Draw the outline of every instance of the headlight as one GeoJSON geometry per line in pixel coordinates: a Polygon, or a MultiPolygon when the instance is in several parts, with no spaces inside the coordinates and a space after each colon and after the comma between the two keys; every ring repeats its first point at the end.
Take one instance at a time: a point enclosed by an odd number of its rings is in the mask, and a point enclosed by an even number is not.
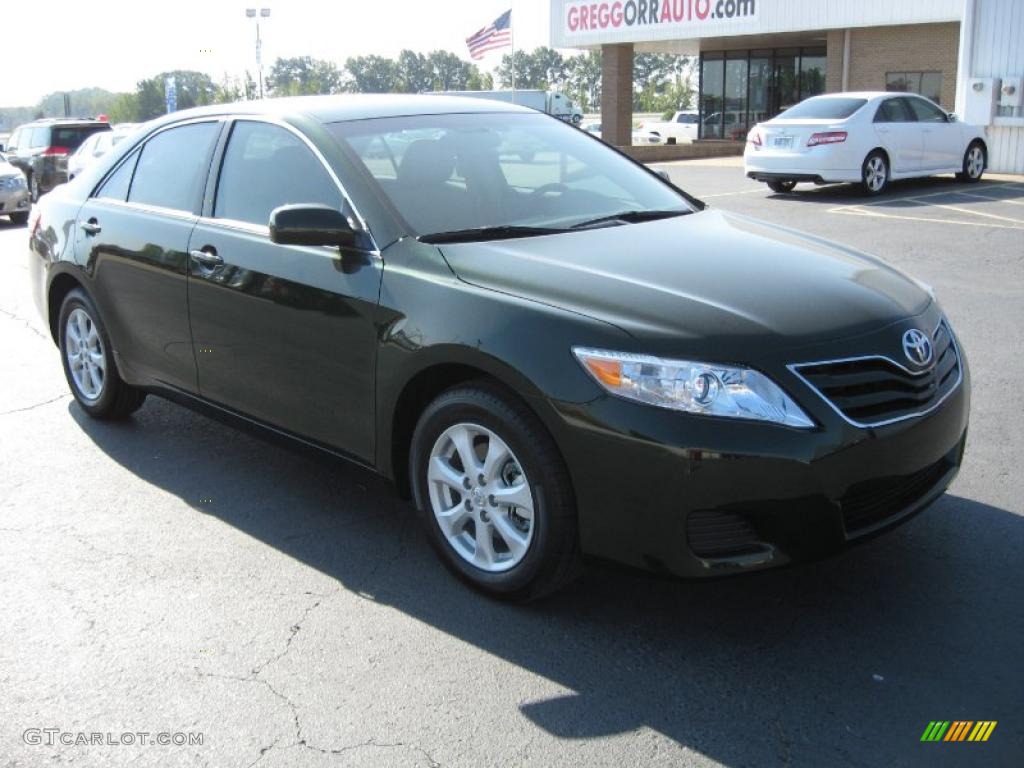
{"type": "Polygon", "coordinates": [[[799,428],[811,428],[815,424],[786,393],[769,378],[755,370],[689,361],[664,359],[650,356],[577,347],[572,351],[591,376],[608,392],[621,397],[652,405],[690,413],[771,422],[799,428]]]}

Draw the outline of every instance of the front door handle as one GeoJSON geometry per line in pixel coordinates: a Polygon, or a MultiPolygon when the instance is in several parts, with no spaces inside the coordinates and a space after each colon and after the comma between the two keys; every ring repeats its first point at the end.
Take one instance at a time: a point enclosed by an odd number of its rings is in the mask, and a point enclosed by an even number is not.
{"type": "Polygon", "coordinates": [[[95,218],[92,218],[87,221],[80,222],[80,227],[86,234],[90,236],[98,234],[103,230],[95,218]]]}
{"type": "Polygon", "coordinates": [[[200,250],[191,250],[190,253],[191,258],[204,268],[213,269],[223,266],[223,260],[216,252],[214,248],[208,246],[200,250]]]}

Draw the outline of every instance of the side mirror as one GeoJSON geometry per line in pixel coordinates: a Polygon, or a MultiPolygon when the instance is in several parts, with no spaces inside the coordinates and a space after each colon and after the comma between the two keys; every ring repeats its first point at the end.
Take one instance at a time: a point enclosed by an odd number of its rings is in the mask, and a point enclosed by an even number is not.
{"type": "Polygon", "coordinates": [[[667,183],[671,184],[671,180],[670,176],[667,171],[661,170],[656,170],[655,172],[661,179],[667,183]]]}
{"type": "Polygon", "coordinates": [[[948,122],[957,122],[958,118],[955,112],[950,112],[947,114],[948,122]]]}
{"type": "Polygon", "coordinates": [[[270,216],[269,225],[270,238],[272,242],[285,245],[330,246],[351,247],[356,245],[359,239],[359,234],[347,217],[338,210],[325,205],[299,204],[282,206],[273,210],[270,216]]]}

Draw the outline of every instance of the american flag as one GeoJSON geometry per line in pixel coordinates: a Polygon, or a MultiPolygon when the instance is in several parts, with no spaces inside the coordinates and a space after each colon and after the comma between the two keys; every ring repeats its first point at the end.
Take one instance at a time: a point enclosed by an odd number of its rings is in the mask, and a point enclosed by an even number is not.
{"type": "Polygon", "coordinates": [[[511,9],[498,17],[492,24],[481,29],[466,40],[472,59],[482,59],[487,52],[512,45],[511,36],[512,32],[511,23],[511,9]]]}

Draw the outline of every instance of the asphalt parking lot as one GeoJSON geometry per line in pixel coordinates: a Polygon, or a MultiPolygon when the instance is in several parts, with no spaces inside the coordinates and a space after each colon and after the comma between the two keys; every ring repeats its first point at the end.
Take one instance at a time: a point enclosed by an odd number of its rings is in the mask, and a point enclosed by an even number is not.
{"type": "Polygon", "coordinates": [[[27,232],[0,219],[0,343],[5,351],[0,404],[0,765],[173,766],[767,766],[1020,766],[1024,757],[1024,472],[1024,416],[1016,388],[1024,378],[1024,178],[1003,177],[965,186],[946,178],[895,184],[883,198],[868,201],[849,187],[799,187],[793,195],[775,195],[743,177],[734,159],[662,165],[677,183],[717,207],[800,228],[880,255],[935,287],[969,355],[975,391],[965,467],[945,498],[900,529],[832,560],[750,577],[695,584],[664,581],[595,564],[569,590],[526,608],[495,603],[470,592],[443,570],[408,511],[387,484],[360,470],[282,448],[153,398],[126,424],[97,423],[86,419],[68,395],[56,350],[31,306],[23,247],[27,232]],[[921,743],[929,721],[998,721],[986,743],[921,743]],[[100,745],[26,744],[27,729],[105,735],[100,745]],[[106,743],[141,733],[202,733],[203,744],[179,746],[106,743]]]}

